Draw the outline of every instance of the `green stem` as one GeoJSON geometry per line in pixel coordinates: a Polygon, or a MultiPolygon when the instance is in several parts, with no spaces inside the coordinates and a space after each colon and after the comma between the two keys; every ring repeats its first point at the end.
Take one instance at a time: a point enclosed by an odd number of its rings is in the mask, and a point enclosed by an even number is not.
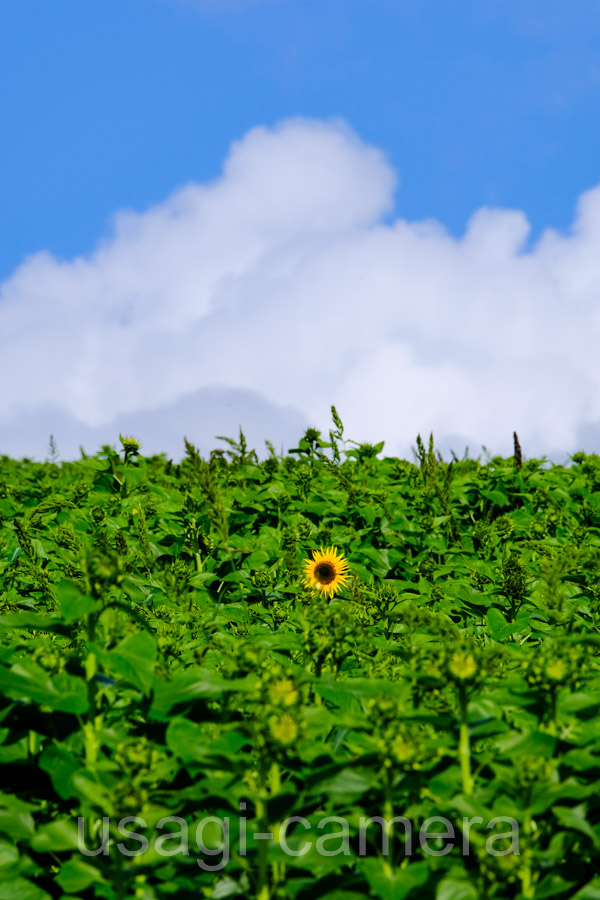
{"type": "MultiPolygon", "coordinates": [[[[268,842],[264,838],[259,840],[258,853],[258,874],[257,883],[256,900],[268,900],[269,896],[268,873],[267,864],[268,842]]],[[[256,802],[256,808],[257,818],[261,833],[266,833],[268,826],[265,800],[259,799],[256,802]]]]}
{"type": "Polygon", "coordinates": [[[394,833],[392,820],[394,816],[392,799],[393,775],[391,768],[387,768],[385,772],[384,795],[384,806],[383,810],[384,826],[388,841],[388,855],[389,863],[387,864],[390,874],[392,874],[394,865],[394,833]]]}
{"type": "Polygon", "coordinates": [[[97,731],[101,717],[98,716],[97,693],[97,680],[98,662],[94,653],[89,651],[89,646],[94,643],[97,620],[97,616],[93,614],[88,614],[87,619],[88,653],[85,663],[88,702],[89,706],[86,721],[83,727],[84,748],[86,767],[93,772],[96,767],[98,752],[98,746],[97,731]]]}
{"type": "MultiPolygon", "coordinates": [[[[270,796],[274,797],[281,793],[281,770],[278,762],[273,760],[269,774],[269,786],[270,796]]],[[[285,866],[283,862],[275,861],[271,865],[272,879],[272,889],[275,894],[280,884],[285,883],[285,866]]],[[[273,824],[272,829],[275,845],[280,844],[280,835],[281,821],[273,824]]]]}
{"type": "Polygon", "coordinates": [[[551,694],[551,718],[549,724],[549,733],[554,736],[558,733],[557,717],[558,697],[558,692],[557,688],[553,688],[551,694]]]}
{"type": "Polygon", "coordinates": [[[280,767],[277,761],[274,761],[271,766],[269,774],[269,784],[271,796],[275,796],[281,792],[281,774],[280,767]]]}
{"type": "Polygon", "coordinates": [[[472,794],[473,786],[472,780],[470,748],[467,714],[468,702],[465,688],[461,686],[459,690],[460,721],[459,742],[459,755],[462,783],[463,793],[468,796],[472,794]]]}
{"type": "Polygon", "coordinates": [[[87,691],[89,706],[88,714],[87,718],[88,722],[94,722],[97,712],[96,698],[97,684],[97,661],[95,655],[89,651],[89,645],[93,643],[95,639],[96,619],[95,615],[91,613],[87,617],[88,656],[86,660],[86,669],[87,691]]]}
{"type": "MultiPolygon", "coordinates": [[[[256,816],[258,831],[263,834],[269,832],[267,801],[269,794],[269,775],[276,780],[278,776],[278,769],[269,773],[268,768],[268,760],[264,746],[259,761],[259,773],[258,796],[256,800],[256,816]]],[[[256,900],[269,900],[270,892],[268,873],[268,845],[269,841],[265,838],[258,839],[257,858],[256,900]]]]}
{"type": "Polygon", "coordinates": [[[531,824],[531,810],[530,806],[531,790],[527,791],[527,802],[523,825],[523,830],[526,842],[520,873],[520,877],[522,890],[522,896],[528,900],[534,896],[535,891],[533,881],[531,863],[531,852],[528,838],[530,837],[532,829],[531,824]]]}

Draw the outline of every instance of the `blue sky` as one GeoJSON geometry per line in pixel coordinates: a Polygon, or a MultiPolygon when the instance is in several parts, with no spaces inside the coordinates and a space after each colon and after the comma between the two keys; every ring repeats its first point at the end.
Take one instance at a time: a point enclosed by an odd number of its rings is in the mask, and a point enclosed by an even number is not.
{"type": "Polygon", "coordinates": [[[568,227],[577,195],[599,181],[600,4],[584,0],[568,5],[560,0],[501,0],[264,0],[204,3],[191,0],[24,0],[4,5],[0,35],[1,110],[4,138],[0,144],[0,208],[7,228],[0,247],[0,276],[6,277],[28,253],[47,248],[64,258],[90,250],[116,208],[143,208],[157,202],[178,185],[217,176],[229,144],[256,124],[272,124],[293,114],[321,118],[342,115],[363,139],[383,149],[401,176],[396,211],[410,219],[433,216],[458,235],[475,208],[487,204],[524,209],[536,234],[545,226],[568,227]]]}
{"type": "MultiPolygon", "coordinates": [[[[38,346],[36,382],[6,395],[0,408],[0,436],[13,453],[38,452],[41,429],[63,431],[69,448],[81,434],[92,443],[126,419],[157,435],[183,432],[190,409],[202,409],[211,428],[224,430],[246,415],[257,434],[270,420],[282,443],[307,422],[325,427],[328,404],[362,393],[358,386],[409,374],[434,393],[440,377],[472,396],[470,415],[456,414],[451,396],[427,417],[428,391],[421,394],[406,428],[435,429],[448,441],[492,443],[501,451],[514,423],[528,430],[535,452],[566,451],[600,437],[595,371],[572,370],[572,385],[582,385],[580,405],[562,431],[554,426],[551,403],[542,415],[532,386],[533,425],[520,401],[526,380],[570,363],[582,348],[565,344],[565,326],[595,336],[600,287],[595,261],[597,197],[589,199],[582,219],[580,198],[600,183],[600,3],[584,0],[568,6],[561,0],[126,0],[22,0],[4,7],[0,35],[0,218],[0,348],[8,368],[11,347],[38,346]],[[135,373],[122,371],[131,393],[116,386],[104,397],[95,388],[117,342],[133,357],[170,322],[196,329],[198,342],[226,323],[233,343],[222,342],[221,359],[233,351],[239,323],[230,313],[262,287],[245,315],[269,338],[269,292],[277,273],[290,266],[307,285],[279,327],[293,326],[295,311],[316,315],[306,298],[311,290],[332,290],[323,255],[333,264],[340,232],[359,231],[365,255],[376,241],[398,243],[365,259],[365,284],[377,294],[382,324],[370,347],[353,342],[362,321],[356,297],[348,314],[348,332],[339,335],[346,381],[332,369],[321,381],[326,401],[312,382],[274,393],[268,374],[220,369],[196,370],[192,355],[180,370],[176,349],[164,397],[134,386],[135,373]],[[548,336],[530,333],[529,367],[492,402],[508,412],[500,430],[482,411],[487,398],[475,392],[482,352],[508,282],[512,296],[522,297],[505,329],[532,327],[548,295],[548,336]],[[396,306],[424,290],[448,307],[427,272],[447,268],[456,315],[479,316],[460,296],[490,288],[478,329],[465,349],[458,331],[452,342],[396,306]],[[88,348],[67,376],[59,368],[43,390],[37,386],[55,362],[46,342],[53,323],[70,334],[63,350],[88,348]],[[152,283],[165,285],[159,298],[145,278],[143,255],[166,260],[152,283]],[[264,205],[271,216],[243,218],[251,204],[258,210],[276,182],[270,172],[280,173],[282,190],[264,205]],[[175,218],[179,245],[194,247],[175,270],[171,266],[175,218]],[[398,292],[389,298],[376,277],[388,264],[398,292]],[[211,282],[194,266],[196,257],[221,266],[211,282]],[[287,196],[288,178],[307,179],[308,190],[287,196]],[[286,211],[294,222],[284,249],[278,236],[286,211]],[[413,239],[423,251],[423,270],[412,269],[413,239]],[[108,319],[120,323],[118,337],[100,330],[108,319]],[[479,214],[489,208],[518,210],[512,216],[479,214]],[[221,245],[209,243],[229,216],[221,245]],[[408,262],[396,271],[394,260],[401,251],[408,262]],[[416,223],[425,218],[433,223],[426,235],[416,223]],[[192,293],[205,298],[193,312],[192,293]],[[393,229],[405,220],[407,233],[393,229]]],[[[378,439],[387,420],[383,401],[372,418],[368,398],[348,414],[363,438],[378,439]]],[[[495,371],[485,370],[492,394],[502,368],[517,365],[498,345],[495,371]]],[[[391,447],[407,448],[408,434],[387,430],[391,447]]],[[[336,271],[346,274],[356,246],[350,241],[336,271]]],[[[430,323],[444,318],[431,299],[430,323]]],[[[303,355],[299,346],[287,352],[287,360],[303,355]]]]}

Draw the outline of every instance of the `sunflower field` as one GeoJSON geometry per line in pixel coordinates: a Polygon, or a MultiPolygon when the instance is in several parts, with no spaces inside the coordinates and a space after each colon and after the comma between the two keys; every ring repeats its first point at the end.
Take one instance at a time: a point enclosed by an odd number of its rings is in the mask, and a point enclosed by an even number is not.
{"type": "Polygon", "coordinates": [[[144,457],[134,437],[73,462],[0,459],[0,900],[247,898],[251,900],[491,900],[561,898],[600,899],[600,457],[576,453],[567,467],[522,458],[516,438],[514,458],[444,459],[418,437],[414,463],[384,455],[384,447],[347,441],[334,408],[328,437],[310,428],[294,449],[260,460],[241,434],[205,459],[189,441],[178,465],[163,456],[144,457]]]}

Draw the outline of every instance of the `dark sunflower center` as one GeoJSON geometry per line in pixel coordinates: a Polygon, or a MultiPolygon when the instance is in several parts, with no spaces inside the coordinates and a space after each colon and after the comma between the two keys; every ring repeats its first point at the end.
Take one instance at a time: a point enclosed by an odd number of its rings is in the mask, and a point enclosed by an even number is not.
{"type": "Polygon", "coordinates": [[[315,569],[315,578],[322,584],[329,584],[335,579],[336,573],[335,569],[329,562],[320,562],[315,569]]]}

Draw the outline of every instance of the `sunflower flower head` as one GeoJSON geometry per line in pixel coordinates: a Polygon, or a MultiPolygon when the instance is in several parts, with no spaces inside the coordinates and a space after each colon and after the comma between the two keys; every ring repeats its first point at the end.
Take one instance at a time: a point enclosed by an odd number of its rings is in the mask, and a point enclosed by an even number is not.
{"type": "Polygon", "coordinates": [[[398,735],[393,739],[391,746],[391,750],[394,757],[399,763],[404,763],[409,761],[414,757],[416,748],[414,743],[407,736],[398,735]]]}
{"type": "Polygon", "coordinates": [[[349,577],[348,572],[348,564],[343,555],[339,553],[336,547],[331,547],[324,550],[321,546],[320,551],[313,551],[313,560],[304,560],[305,582],[309,588],[320,591],[326,596],[331,596],[344,586],[349,577]]]}
{"type": "Polygon", "coordinates": [[[293,682],[287,678],[283,678],[276,681],[271,687],[269,691],[269,697],[272,703],[277,706],[293,706],[298,698],[299,694],[293,682]]]}
{"type": "Polygon", "coordinates": [[[290,713],[284,713],[278,718],[274,717],[271,721],[269,726],[272,737],[279,743],[285,746],[289,746],[297,739],[300,730],[298,724],[290,713]]]}
{"type": "Polygon", "coordinates": [[[466,651],[457,651],[451,656],[448,667],[451,674],[460,682],[466,681],[472,678],[478,672],[478,666],[473,654],[466,651]]]}
{"type": "Polygon", "coordinates": [[[563,659],[558,658],[550,661],[546,667],[546,674],[551,681],[559,682],[564,680],[566,675],[568,674],[568,667],[563,659]]]}

